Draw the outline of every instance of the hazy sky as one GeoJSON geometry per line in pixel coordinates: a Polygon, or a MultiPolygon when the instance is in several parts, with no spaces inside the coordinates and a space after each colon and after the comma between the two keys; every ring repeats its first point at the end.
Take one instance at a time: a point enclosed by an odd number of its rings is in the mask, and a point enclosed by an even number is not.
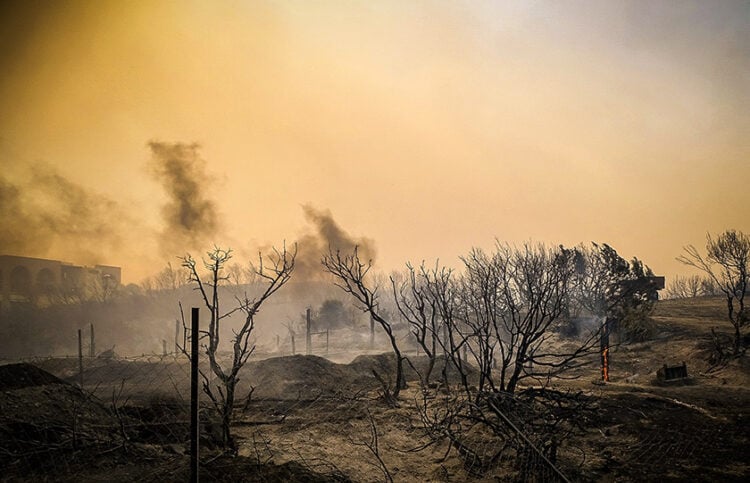
{"type": "MultiPolygon", "coordinates": [[[[0,13],[0,151],[4,180],[32,198],[40,172],[55,172],[72,184],[117,203],[104,211],[113,214],[119,239],[85,252],[99,262],[123,266],[126,280],[136,280],[165,263],[157,247],[167,195],[153,172],[150,141],[197,143],[209,178],[202,193],[214,203],[220,219],[214,242],[244,248],[300,238],[306,229],[302,205],[330,210],[337,222],[355,237],[368,237],[377,244],[378,264],[384,270],[438,257],[450,264],[473,246],[491,246],[495,237],[513,242],[536,240],[569,245],[590,241],[608,242],[627,258],[636,255],[664,276],[686,272],[674,259],[686,243],[702,244],[706,233],[735,228],[750,233],[750,3],[737,1],[525,1],[366,1],[232,2],[181,1],[3,2],[0,13]]],[[[87,264],[78,240],[63,234],[42,249],[43,255],[87,264]]]]}

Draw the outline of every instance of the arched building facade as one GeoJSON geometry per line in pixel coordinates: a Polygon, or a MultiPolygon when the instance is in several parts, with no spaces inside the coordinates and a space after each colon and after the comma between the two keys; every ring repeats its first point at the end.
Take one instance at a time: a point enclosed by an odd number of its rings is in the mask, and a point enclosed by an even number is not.
{"type": "Polygon", "coordinates": [[[88,287],[95,284],[111,287],[115,287],[121,283],[121,267],[98,265],[91,267],[78,266],[60,261],[36,258],[7,255],[0,255],[0,310],[5,310],[18,303],[43,302],[50,302],[55,297],[62,297],[82,292],[88,287]]]}

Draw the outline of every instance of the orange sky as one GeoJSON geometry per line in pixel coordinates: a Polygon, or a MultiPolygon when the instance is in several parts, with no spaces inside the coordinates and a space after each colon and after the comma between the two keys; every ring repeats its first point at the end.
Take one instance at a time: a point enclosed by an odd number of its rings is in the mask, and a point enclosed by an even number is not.
{"type": "MultiPolygon", "coordinates": [[[[0,159],[5,177],[23,185],[32,165],[53,167],[69,180],[117,201],[128,213],[122,244],[96,260],[124,267],[125,278],[134,282],[165,263],[154,247],[165,193],[149,172],[149,141],[198,143],[212,178],[209,191],[223,219],[215,243],[243,248],[296,239],[305,229],[302,204],[331,210],[335,219],[353,235],[374,239],[381,269],[398,268],[406,261],[440,258],[450,264],[473,246],[491,246],[495,237],[513,242],[536,240],[571,245],[588,241],[608,242],[626,257],[639,256],[659,274],[687,273],[674,259],[686,243],[702,244],[706,233],[732,228],[750,232],[750,117],[750,5],[746,2],[603,2],[595,1],[554,2],[367,2],[312,1],[286,2],[6,2],[0,13],[0,159]]],[[[44,255],[85,263],[62,238],[44,255]]]]}

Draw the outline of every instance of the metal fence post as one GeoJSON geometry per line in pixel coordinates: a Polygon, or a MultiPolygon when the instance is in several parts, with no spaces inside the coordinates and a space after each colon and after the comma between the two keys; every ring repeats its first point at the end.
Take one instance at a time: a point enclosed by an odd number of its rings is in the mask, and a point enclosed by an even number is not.
{"type": "Polygon", "coordinates": [[[199,480],[199,425],[198,402],[198,378],[199,374],[198,367],[199,337],[199,308],[193,307],[191,317],[191,356],[190,360],[191,364],[191,427],[190,431],[191,439],[191,449],[190,453],[191,461],[190,471],[191,475],[191,483],[197,483],[199,480]]]}

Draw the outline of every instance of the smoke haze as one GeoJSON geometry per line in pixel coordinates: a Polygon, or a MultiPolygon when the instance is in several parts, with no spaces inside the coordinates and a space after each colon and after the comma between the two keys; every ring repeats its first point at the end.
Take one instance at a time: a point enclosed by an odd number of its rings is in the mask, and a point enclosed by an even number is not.
{"type": "MultiPolygon", "coordinates": [[[[190,241],[194,236],[162,227],[163,188],[141,167],[152,154],[146,140],[198,140],[209,172],[231,174],[218,190],[203,190],[219,209],[224,224],[213,242],[250,248],[289,239],[300,222],[300,202],[330,208],[352,233],[369,235],[378,241],[378,267],[399,268],[405,260],[455,258],[477,244],[488,246],[497,235],[513,243],[531,239],[575,244],[582,240],[603,240],[649,261],[655,271],[668,276],[690,272],[675,259],[685,243],[701,244],[706,234],[732,227],[749,232],[750,220],[742,209],[750,203],[748,154],[750,46],[747,0],[654,2],[576,0],[571,2],[345,2],[205,2],[0,2],[0,160],[5,178],[13,180],[6,168],[9,161],[28,165],[41,158],[67,178],[116,200],[154,232],[143,238],[163,263],[189,248],[174,243],[175,251],[155,247],[169,236],[190,241]]],[[[155,270],[135,257],[123,268],[132,281],[155,270]]]]}
{"type": "Polygon", "coordinates": [[[30,170],[28,179],[0,177],[0,215],[3,221],[3,228],[0,232],[0,253],[30,256],[56,258],[88,264],[111,263],[104,255],[122,248],[126,232],[133,222],[115,201],[103,195],[87,189],[63,176],[54,169],[44,165],[33,165],[30,170]]]}

